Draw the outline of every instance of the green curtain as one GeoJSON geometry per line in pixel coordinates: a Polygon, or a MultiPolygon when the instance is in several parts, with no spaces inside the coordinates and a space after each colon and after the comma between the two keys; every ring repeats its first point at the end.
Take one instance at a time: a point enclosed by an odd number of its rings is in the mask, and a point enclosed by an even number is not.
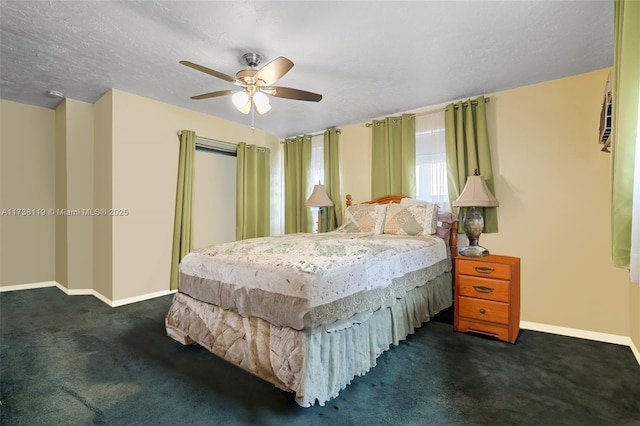
{"type": "Polygon", "coordinates": [[[342,223],[342,208],[340,188],[340,174],[339,151],[339,140],[340,130],[332,128],[324,132],[324,144],[323,148],[324,156],[324,185],[329,197],[335,205],[327,208],[327,231],[332,231],[339,227],[342,223]]]}
{"type": "Polygon", "coordinates": [[[635,152],[638,127],[638,114],[640,67],[640,0],[614,0],[614,56],[612,102],[613,109],[612,140],[611,148],[612,158],[612,257],[615,267],[629,268],[630,262],[635,152]]]}
{"type": "Polygon", "coordinates": [[[372,123],[372,169],[371,197],[375,198],[390,194],[400,194],[415,197],[416,189],[416,165],[415,120],[412,114],[404,114],[400,117],[388,117],[383,120],[377,120],[372,123]]]}
{"type": "Polygon", "coordinates": [[[270,152],[268,148],[259,147],[240,142],[237,149],[236,206],[236,240],[268,236],[270,235],[270,152]]]}
{"type": "Polygon", "coordinates": [[[307,233],[312,232],[313,219],[312,221],[310,208],[304,205],[305,201],[311,193],[313,187],[310,174],[311,164],[311,135],[305,135],[292,138],[288,138],[284,140],[284,173],[285,195],[285,234],[302,232],[307,233]]]}
{"type": "MultiPolygon", "coordinates": [[[[476,99],[464,102],[452,103],[447,106],[445,112],[445,136],[447,171],[447,179],[450,203],[456,200],[466,183],[467,177],[477,169],[484,178],[490,191],[495,195],[494,183],[490,152],[490,147],[487,127],[485,98],[482,96],[476,99]]],[[[494,233],[498,231],[497,208],[482,208],[485,225],[483,233],[494,233]]],[[[458,210],[453,212],[462,217],[463,213],[458,210]]]]}
{"type": "Polygon", "coordinates": [[[194,171],[195,149],[196,135],[194,131],[183,130],[180,137],[180,148],[177,181],[176,201],[174,221],[174,229],[172,253],[171,266],[170,289],[175,291],[178,287],[178,280],[179,264],[183,257],[192,250],[193,238],[193,217],[194,171]]]}

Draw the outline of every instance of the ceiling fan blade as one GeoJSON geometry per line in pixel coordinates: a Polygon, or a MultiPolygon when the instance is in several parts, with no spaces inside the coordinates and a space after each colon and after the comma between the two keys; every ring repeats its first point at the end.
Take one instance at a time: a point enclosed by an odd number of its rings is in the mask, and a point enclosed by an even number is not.
{"type": "Polygon", "coordinates": [[[276,97],[297,100],[310,101],[314,102],[318,102],[322,99],[322,95],[315,93],[302,90],[285,87],[277,86],[272,86],[268,89],[268,93],[276,97]]]}
{"type": "Polygon", "coordinates": [[[262,86],[269,86],[274,83],[281,78],[294,66],[293,62],[288,59],[284,57],[280,56],[267,64],[263,67],[256,73],[254,77],[256,81],[261,80],[263,81],[262,86]]]}
{"type": "Polygon", "coordinates": [[[218,78],[228,81],[232,83],[236,83],[237,82],[236,78],[220,72],[211,69],[188,61],[180,61],[180,64],[184,65],[197,70],[218,78]]]}
{"type": "Polygon", "coordinates": [[[234,93],[232,90],[224,90],[220,91],[212,92],[194,96],[191,97],[191,99],[196,100],[206,99],[216,97],[225,96],[234,93]]]}

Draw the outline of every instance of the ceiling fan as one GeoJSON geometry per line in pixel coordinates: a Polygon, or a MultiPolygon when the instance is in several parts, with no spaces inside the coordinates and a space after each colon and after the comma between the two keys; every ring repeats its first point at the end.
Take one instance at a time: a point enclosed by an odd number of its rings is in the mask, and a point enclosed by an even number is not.
{"type": "Polygon", "coordinates": [[[197,100],[229,95],[232,95],[232,100],[237,109],[244,114],[248,114],[252,108],[260,115],[267,113],[271,108],[268,95],[289,99],[317,102],[322,99],[322,95],[302,90],[279,86],[272,86],[294,66],[293,62],[286,58],[281,56],[268,63],[260,69],[256,69],[262,59],[261,55],[254,53],[247,53],[242,56],[249,68],[238,71],[234,77],[188,61],[180,61],[181,64],[245,88],[240,91],[224,90],[192,96],[191,99],[197,100]]]}

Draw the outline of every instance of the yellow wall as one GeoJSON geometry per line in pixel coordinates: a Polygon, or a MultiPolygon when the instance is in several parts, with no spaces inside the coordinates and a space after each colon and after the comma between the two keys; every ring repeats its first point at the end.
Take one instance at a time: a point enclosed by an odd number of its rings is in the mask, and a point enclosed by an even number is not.
{"type": "MultiPolygon", "coordinates": [[[[55,111],[17,103],[0,99],[0,209],[47,209],[55,206],[55,111]]],[[[44,216],[14,216],[4,215],[0,217],[0,286],[8,286],[55,281],[55,216],[44,214],[44,216]]]]}
{"type": "Polygon", "coordinates": [[[56,247],[55,251],[56,263],[56,282],[71,292],[92,287],[93,277],[93,220],[91,216],[76,213],[93,209],[93,144],[94,138],[93,105],[65,98],[56,109],[56,186],[55,193],[57,213],[55,219],[56,247]],[[62,214],[63,210],[69,214],[62,214]]]}
{"type": "Polygon", "coordinates": [[[68,260],[67,231],[67,216],[58,214],[57,211],[66,209],[67,189],[67,120],[66,107],[67,101],[64,99],[56,109],[55,116],[55,207],[56,211],[55,218],[55,281],[65,288],[68,288],[68,272],[67,268],[68,260]]]}
{"type": "Polygon", "coordinates": [[[372,135],[370,127],[366,127],[364,123],[354,125],[341,127],[340,142],[341,192],[344,198],[347,194],[351,194],[353,203],[360,203],[371,199],[371,139],[372,135]]]}
{"type": "MultiPolygon", "coordinates": [[[[241,141],[271,148],[273,152],[279,150],[279,140],[259,129],[252,130],[249,126],[232,122],[119,91],[114,90],[109,93],[113,100],[112,173],[112,208],[117,209],[128,209],[129,215],[122,217],[113,217],[113,297],[116,301],[156,292],[166,291],[169,287],[170,266],[179,146],[177,131],[185,129],[194,131],[201,136],[235,143],[241,141]]],[[[216,185],[235,185],[235,176],[230,176],[228,182],[217,182],[216,185]]],[[[225,200],[234,205],[236,200],[225,200]]]]}
{"type": "Polygon", "coordinates": [[[494,94],[487,114],[492,118],[489,124],[495,158],[496,194],[500,201],[500,234],[484,236],[484,242],[497,251],[522,257],[522,320],[625,336],[629,336],[628,271],[613,268],[610,255],[610,155],[602,152],[597,142],[602,96],[608,73],[607,69],[599,71],[494,94]],[[606,288],[607,298],[601,297],[606,288]]]}
{"type": "MultiPolygon", "coordinates": [[[[102,209],[122,212],[125,216],[66,216],[48,212],[41,217],[3,215],[1,219],[2,243],[0,252],[2,264],[0,287],[30,284],[56,282],[71,294],[96,294],[105,300],[116,303],[168,290],[179,145],[177,131],[184,129],[194,130],[198,135],[230,142],[244,142],[269,147],[272,152],[272,168],[277,171],[281,166],[281,147],[276,137],[258,129],[122,92],[114,90],[107,93],[93,105],[67,99],[55,111],[2,100],[2,164],[1,209],[56,209],[67,210],[102,209]]],[[[235,185],[235,176],[230,176],[228,181],[218,180],[210,185],[235,185]]],[[[277,206],[282,200],[277,182],[272,204],[277,206]]],[[[234,199],[220,201],[236,205],[234,199]]]]}
{"type": "MultiPolygon", "coordinates": [[[[67,117],[66,132],[66,208],[72,211],[93,209],[94,141],[94,106],[88,103],[70,100],[65,100],[67,117]]],[[[82,214],[78,216],[67,216],[67,274],[69,291],[88,288],[93,281],[93,230],[94,222],[92,216],[82,214]]]]}
{"type": "MultiPolygon", "coordinates": [[[[111,207],[112,189],[112,143],[113,125],[112,121],[113,101],[110,91],[94,104],[94,148],[93,171],[93,202],[96,209],[111,207]]],[[[113,261],[113,229],[111,216],[102,215],[93,217],[93,289],[108,300],[113,300],[113,291],[112,287],[113,271],[112,267],[113,261]]]]}
{"type": "MultiPolygon", "coordinates": [[[[628,271],[613,268],[610,257],[610,155],[602,152],[598,143],[599,113],[608,70],[599,71],[491,94],[487,109],[494,172],[496,197],[499,201],[499,234],[483,234],[480,242],[494,253],[520,257],[522,264],[522,294],[521,320],[529,322],[629,337],[630,327],[629,286],[628,271]]],[[[342,128],[341,147],[343,194],[351,193],[355,202],[370,199],[370,131],[363,123],[342,128]]]]}

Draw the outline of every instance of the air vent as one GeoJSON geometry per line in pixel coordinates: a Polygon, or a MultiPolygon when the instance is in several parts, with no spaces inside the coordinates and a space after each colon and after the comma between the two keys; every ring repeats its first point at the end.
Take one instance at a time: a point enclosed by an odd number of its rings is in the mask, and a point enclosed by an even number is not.
{"type": "Polygon", "coordinates": [[[611,70],[607,79],[604,93],[603,102],[600,119],[599,136],[599,143],[605,146],[600,151],[606,152],[610,152],[611,138],[610,139],[612,120],[612,97],[611,70]]]}
{"type": "Polygon", "coordinates": [[[232,143],[220,141],[212,139],[197,137],[196,140],[196,147],[199,148],[215,151],[219,153],[227,155],[236,156],[237,154],[237,145],[232,143]]]}

